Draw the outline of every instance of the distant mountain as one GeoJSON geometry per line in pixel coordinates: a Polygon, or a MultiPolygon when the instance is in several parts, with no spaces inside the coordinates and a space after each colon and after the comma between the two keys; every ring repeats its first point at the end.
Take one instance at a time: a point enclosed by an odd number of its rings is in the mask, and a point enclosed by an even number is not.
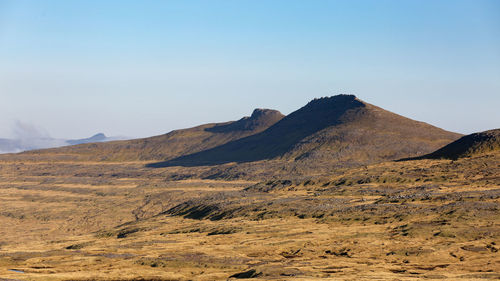
{"type": "Polygon", "coordinates": [[[267,109],[255,109],[250,117],[244,117],[239,120],[221,123],[215,123],[207,124],[188,129],[176,130],[166,134],[147,138],[101,143],[84,144],[60,148],[29,152],[39,154],[59,154],[67,156],[71,155],[79,159],[86,160],[110,160],[119,161],[154,160],[159,161],[167,159],[172,159],[184,155],[190,154],[222,145],[228,142],[252,135],[263,131],[280,120],[285,116],[278,111],[267,109]]]}
{"type": "Polygon", "coordinates": [[[99,133],[89,138],[69,140],[51,138],[46,136],[33,136],[28,138],[6,139],[0,139],[0,153],[14,153],[33,150],[50,148],[54,148],[78,144],[98,142],[103,142],[115,140],[124,139],[123,137],[106,137],[103,133],[99,133]]]}
{"type": "Polygon", "coordinates": [[[102,142],[108,140],[108,139],[103,133],[99,133],[89,138],[72,140],[67,140],[66,142],[71,145],[81,144],[85,143],[102,142]]]}
{"type": "Polygon", "coordinates": [[[443,147],[432,153],[413,159],[451,159],[455,160],[459,158],[463,158],[490,152],[496,150],[500,150],[500,128],[472,134],[464,136],[457,140],[443,147]]]}
{"type": "Polygon", "coordinates": [[[425,123],[412,120],[390,112],[360,100],[352,95],[338,95],[331,97],[316,99],[310,102],[305,106],[287,116],[260,133],[229,142],[219,146],[165,161],[149,165],[151,167],[213,165],[234,162],[249,162],[270,159],[280,159],[287,162],[291,161],[309,163],[306,165],[352,166],[396,159],[428,153],[460,137],[462,135],[443,130],[425,123]]]}

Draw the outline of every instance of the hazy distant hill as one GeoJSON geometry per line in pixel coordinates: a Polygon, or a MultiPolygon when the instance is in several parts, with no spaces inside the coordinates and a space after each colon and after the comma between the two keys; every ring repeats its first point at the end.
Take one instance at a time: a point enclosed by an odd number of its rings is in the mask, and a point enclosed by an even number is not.
{"type": "Polygon", "coordinates": [[[89,138],[72,140],[67,140],[66,142],[71,145],[73,145],[85,143],[101,142],[109,140],[103,133],[99,133],[89,138]]]}
{"type": "Polygon", "coordinates": [[[108,137],[101,133],[99,133],[89,138],[68,140],[52,138],[47,136],[35,136],[12,139],[0,139],[0,153],[14,153],[39,149],[51,148],[55,148],[59,147],[85,143],[98,142],[103,142],[115,140],[125,139],[121,137],[108,137]]]}
{"type": "Polygon", "coordinates": [[[305,106],[287,116],[263,132],[244,138],[207,150],[151,165],[155,167],[172,166],[194,166],[220,164],[232,162],[247,162],[278,158],[288,161],[309,161],[312,165],[319,163],[330,165],[350,166],[425,154],[459,138],[460,134],[449,132],[422,122],[415,121],[390,112],[362,101],[351,95],[339,95],[331,97],[316,99],[310,102],[305,106]]]}
{"type": "Polygon", "coordinates": [[[73,156],[80,159],[93,160],[114,160],[118,161],[125,160],[129,161],[140,160],[161,160],[170,159],[184,155],[212,148],[226,143],[238,139],[261,132],[285,117],[279,111],[267,109],[255,109],[250,117],[244,117],[237,121],[207,124],[188,129],[176,130],[163,135],[146,138],[123,141],[119,141],[103,143],[92,143],[54,149],[29,152],[33,154],[56,154],[68,156],[73,156]]]}
{"type": "Polygon", "coordinates": [[[496,150],[500,150],[500,128],[472,134],[464,136],[457,140],[441,148],[434,152],[424,156],[415,159],[453,159],[455,160],[459,158],[468,157],[496,150]]]}

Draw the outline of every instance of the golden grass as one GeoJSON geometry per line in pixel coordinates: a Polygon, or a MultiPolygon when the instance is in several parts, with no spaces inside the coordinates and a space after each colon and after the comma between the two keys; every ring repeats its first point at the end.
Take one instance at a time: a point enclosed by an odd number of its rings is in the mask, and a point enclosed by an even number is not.
{"type": "Polygon", "coordinates": [[[414,280],[418,278],[454,280],[500,279],[500,156],[496,153],[458,161],[430,160],[386,163],[348,170],[286,185],[278,185],[266,192],[259,191],[257,186],[241,191],[256,182],[248,181],[187,180],[169,181],[164,178],[168,170],[148,169],[137,163],[110,164],[71,162],[1,161],[0,169],[0,279],[44,280],[225,280],[234,274],[254,270],[258,280],[414,280]],[[176,214],[172,208],[183,202],[186,209],[210,206],[206,217],[191,219],[176,214]]]}

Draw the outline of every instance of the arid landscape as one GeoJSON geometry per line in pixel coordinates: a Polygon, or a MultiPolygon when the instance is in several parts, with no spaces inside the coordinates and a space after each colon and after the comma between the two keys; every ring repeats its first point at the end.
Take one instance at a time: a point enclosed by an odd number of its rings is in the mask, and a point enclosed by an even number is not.
{"type": "Polygon", "coordinates": [[[315,99],[286,117],[275,110],[256,109],[251,116],[232,122],[205,125],[144,139],[87,144],[12,154],[0,154],[0,280],[220,280],[251,278],[258,280],[500,280],[500,129],[464,136],[394,114],[349,95],[315,99]]]}
{"type": "Polygon", "coordinates": [[[142,0],[0,0],[0,281],[174,281],[265,280],[412,281],[416,280],[479,281],[500,279],[500,0],[355,0],[142,0]]]}

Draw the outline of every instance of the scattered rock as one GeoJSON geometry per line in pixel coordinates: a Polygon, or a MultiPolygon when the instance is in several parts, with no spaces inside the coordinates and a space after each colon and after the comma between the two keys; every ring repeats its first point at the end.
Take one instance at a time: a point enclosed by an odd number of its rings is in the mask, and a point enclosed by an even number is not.
{"type": "Polygon", "coordinates": [[[250,269],[250,270],[243,272],[234,274],[229,277],[230,278],[244,279],[251,278],[255,278],[261,275],[263,273],[259,272],[258,272],[254,269],[250,269]]]}

